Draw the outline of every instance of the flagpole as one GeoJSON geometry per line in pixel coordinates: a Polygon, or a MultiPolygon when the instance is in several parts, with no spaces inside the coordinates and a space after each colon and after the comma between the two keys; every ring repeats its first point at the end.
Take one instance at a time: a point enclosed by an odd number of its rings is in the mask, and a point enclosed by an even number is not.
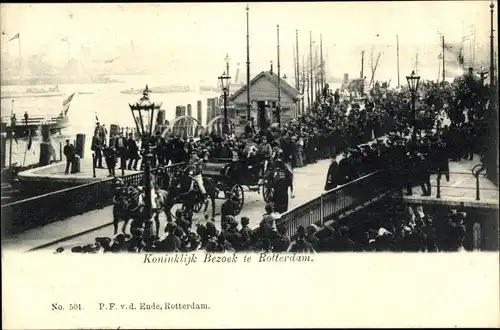
{"type": "Polygon", "coordinates": [[[31,138],[31,130],[29,130],[29,133],[27,145],[25,150],[24,155],[22,166],[23,168],[25,163],[26,157],[26,156],[28,149],[31,138]]]}
{"type": "Polygon", "coordinates": [[[12,163],[12,147],[13,137],[15,126],[13,125],[14,123],[12,120],[13,115],[14,111],[14,100],[12,100],[11,113],[11,130],[9,140],[9,168],[11,167],[12,163]]]}

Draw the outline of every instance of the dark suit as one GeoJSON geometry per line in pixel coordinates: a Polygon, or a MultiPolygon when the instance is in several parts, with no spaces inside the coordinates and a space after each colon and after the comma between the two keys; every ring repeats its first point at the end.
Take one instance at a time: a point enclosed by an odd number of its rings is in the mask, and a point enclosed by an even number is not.
{"type": "Polygon", "coordinates": [[[109,173],[110,176],[115,176],[115,175],[116,155],[114,150],[112,149],[114,148],[106,147],[103,151],[105,158],[105,159],[109,173]]]}
{"type": "Polygon", "coordinates": [[[64,146],[63,152],[66,158],[66,163],[65,174],[68,174],[70,167],[75,156],[75,152],[74,147],[70,144],[68,144],[64,146]]]}
{"type": "Polygon", "coordinates": [[[327,177],[324,189],[327,191],[336,188],[338,184],[339,177],[339,171],[338,169],[339,167],[336,161],[333,161],[329,167],[327,175],[327,177]]]}
{"type": "Polygon", "coordinates": [[[127,141],[128,155],[129,162],[128,166],[128,170],[133,170],[131,169],[137,170],[137,165],[140,158],[139,151],[139,149],[136,142],[133,138],[129,138],[127,141]]]}
{"type": "Polygon", "coordinates": [[[115,146],[117,157],[121,158],[120,159],[120,168],[125,170],[126,166],[127,154],[127,141],[122,135],[115,140],[115,146]]]}
{"type": "Polygon", "coordinates": [[[102,156],[103,158],[102,151],[102,143],[101,139],[97,136],[93,136],[91,146],[91,150],[95,152],[95,157],[93,161],[94,163],[94,167],[97,167],[102,168],[102,156]]]}

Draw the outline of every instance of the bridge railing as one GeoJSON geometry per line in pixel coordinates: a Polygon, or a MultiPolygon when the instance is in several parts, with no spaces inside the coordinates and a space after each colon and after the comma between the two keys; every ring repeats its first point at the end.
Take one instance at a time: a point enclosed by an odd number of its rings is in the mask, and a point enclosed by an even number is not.
{"type": "Polygon", "coordinates": [[[394,190],[394,188],[389,185],[388,172],[380,170],[364,176],[326,192],[315,198],[293,209],[282,214],[279,222],[285,225],[290,236],[294,235],[299,226],[307,227],[312,224],[316,224],[321,225],[325,222],[336,218],[348,211],[352,210],[360,206],[394,190]]]}
{"type": "Polygon", "coordinates": [[[436,189],[436,198],[440,199],[444,197],[452,190],[454,197],[462,197],[460,196],[455,196],[457,192],[463,194],[465,198],[472,195],[471,191],[474,192],[476,201],[485,200],[497,197],[492,195],[499,189],[495,188],[488,188],[481,179],[482,177],[485,181],[487,177],[485,171],[477,172],[481,166],[477,164],[471,172],[441,172],[435,175],[436,177],[436,185],[431,179],[431,189],[436,189]],[[457,186],[448,184],[448,175],[454,182],[458,176],[460,178],[456,181],[461,181],[461,184],[457,186]],[[481,196],[481,191],[483,191],[483,196],[481,196]],[[470,181],[466,181],[468,177],[470,181]],[[470,179],[474,179],[473,183],[470,179]],[[482,181],[483,185],[480,185],[482,181]]]}
{"type": "MultiPolygon", "coordinates": [[[[1,228],[2,236],[17,233],[57,221],[65,219],[65,218],[108,206],[112,204],[114,178],[103,180],[53,192],[11,203],[1,206],[2,223],[1,228]]],[[[119,177],[126,183],[134,185],[141,185],[144,179],[144,172],[141,172],[119,177]]],[[[166,166],[167,172],[175,171],[184,164],[182,163],[166,166]]],[[[157,172],[153,168],[152,173],[157,172]]]]}

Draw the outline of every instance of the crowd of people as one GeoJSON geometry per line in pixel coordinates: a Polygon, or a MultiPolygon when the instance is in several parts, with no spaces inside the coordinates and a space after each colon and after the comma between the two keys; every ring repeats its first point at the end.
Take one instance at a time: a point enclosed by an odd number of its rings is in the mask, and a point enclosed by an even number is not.
{"type": "MultiPolygon", "coordinates": [[[[375,89],[371,96],[361,101],[341,100],[324,98],[309,111],[276,129],[264,129],[257,132],[251,121],[241,136],[209,134],[185,141],[179,136],[170,136],[165,139],[158,133],[150,142],[154,155],[154,165],[185,162],[194,153],[206,160],[213,158],[246,159],[255,153],[269,157],[275,155],[293,167],[301,167],[320,159],[333,158],[327,174],[326,191],[379,169],[390,170],[390,184],[401,188],[411,195],[413,186],[420,185],[425,196],[431,196],[430,174],[438,172],[450,181],[449,162],[472,158],[474,153],[483,154],[485,103],[469,105],[461,110],[453,98],[457,96],[457,84],[438,84],[431,82],[422,82],[415,123],[407,89],[375,89]],[[335,159],[338,154],[344,155],[339,162],[335,159]],[[450,123],[446,124],[443,118],[449,118],[450,123]]],[[[442,230],[443,238],[436,244],[436,231],[431,216],[425,215],[421,206],[415,209],[407,208],[407,217],[400,216],[402,206],[393,203],[383,208],[386,220],[369,228],[359,225],[352,227],[339,221],[321,228],[312,225],[306,228],[300,227],[294,237],[287,237],[287,228],[280,223],[280,214],[275,212],[273,204],[268,204],[259,227],[249,228],[250,219],[242,217],[239,223],[232,215],[222,217],[221,230],[217,229],[214,221],[207,221],[205,225],[196,225],[179,210],[174,221],[167,224],[163,237],[142,238],[141,227],[128,234],[119,234],[114,238],[97,238],[95,244],[74,248],[74,252],[107,251],[187,251],[202,249],[209,251],[284,251],[301,252],[324,251],[419,251],[456,250],[463,246],[464,229],[463,225],[464,213],[454,212],[450,217],[449,226],[442,230]]],[[[115,148],[132,161],[139,157],[137,147],[130,148],[128,142],[123,138],[124,143],[115,148]]]]}
{"type": "MultiPolygon", "coordinates": [[[[136,228],[129,234],[120,233],[112,238],[106,237],[97,237],[94,243],[70,248],[72,252],[83,253],[130,252],[187,252],[194,251],[217,252],[294,252],[298,253],[329,252],[372,252],[377,251],[416,252],[460,251],[465,249],[466,229],[465,225],[466,213],[456,209],[450,209],[448,214],[427,214],[422,205],[406,206],[391,200],[377,208],[336,221],[330,221],[321,226],[313,224],[306,227],[300,225],[292,237],[288,235],[286,226],[279,223],[280,215],[275,213],[271,204],[266,205],[265,212],[259,226],[255,228],[249,228],[250,219],[242,216],[239,222],[233,216],[225,216],[219,231],[214,222],[209,221],[204,225],[191,226],[191,222],[184,218],[181,210],[176,211],[176,220],[167,224],[162,237],[144,240],[142,228],[136,228]]],[[[64,252],[64,248],[60,247],[56,252],[64,252]]]]}

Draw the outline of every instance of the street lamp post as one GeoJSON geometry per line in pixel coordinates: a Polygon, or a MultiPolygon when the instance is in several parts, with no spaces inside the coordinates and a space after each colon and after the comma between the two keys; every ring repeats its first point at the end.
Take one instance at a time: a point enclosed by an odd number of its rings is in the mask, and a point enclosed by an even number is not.
{"type": "Polygon", "coordinates": [[[420,76],[416,75],[414,71],[412,71],[411,75],[406,77],[408,84],[411,96],[412,111],[413,129],[412,138],[412,142],[415,143],[416,141],[416,135],[417,131],[416,122],[416,111],[415,106],[416,96],[418,89],[419,84],[420,76]]]}
{"type": "Polygon", "coordinates": [[[150,92],[147,85],[140,100],[134,104],[129,104],[137,130],[142,142],[141,151],[142,156],[145,163],[144,170],[145,201],[146,207],[146,216],[147,214],[146,224],[152,221],[152,198],[151,193],[152,189],[151,162],[152,157],[151,148],[152,139],[156,122],[155,114],[157,116],[157,111],[161,108],[161,104],[156,104],[150,100],[149,94],[150,92]]]}
{"type": "Polygon", "coordinates": [[[223,133],[228,134],[230,133],[229,126],[227,110],[227,101],[229,89],[229,85],[231,77],[225,72],[220,76],[218,77],[220,84],[220,88],[222,89],[224,102],[223,121],[224,119],[223,129],[223,133]]]}

